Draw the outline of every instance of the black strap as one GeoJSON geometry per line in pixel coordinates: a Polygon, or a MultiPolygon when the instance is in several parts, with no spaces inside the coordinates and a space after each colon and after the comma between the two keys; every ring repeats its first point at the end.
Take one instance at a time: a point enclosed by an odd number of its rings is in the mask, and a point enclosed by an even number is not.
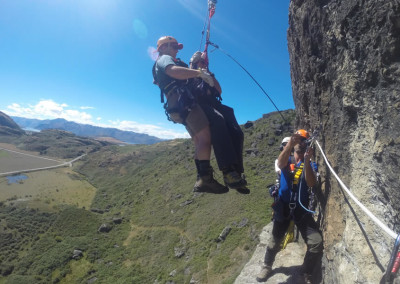
{"type": "Polygon", "coordinates": [[[156,65],[157,61],[156,61],[153,66],[152,68],[153,80],[153,84],[155,84],[159,86],[160,90],[160,95],[161,103],[164,103],[164,98],[163,91],[159,85],[158,81],[156,77],[156,73],[155,68],[156,70],[156,65]]]}
{"type": "MultiPolygon", "coordinates": [[[[171,81],[168,85],[164,87],[164,89],[161,88],[157,79],[156,68],[156,66],[158,59],[157,59],[152,68],[153,79],[153,83],[159,86],[160,90],[160,95],[161,103],[164,103],[164,95],[167,94],[168,94],[173,90],[182,85],[182,82],[178,81],[180,80],[175,80],[171,81]]],[[[180,58],[176,58],[178,59],[174,59],[174,60],[177,65],[177,66],[186,67],[187,69],[188,65],[187,64],[180,60],[180,58]]]]}

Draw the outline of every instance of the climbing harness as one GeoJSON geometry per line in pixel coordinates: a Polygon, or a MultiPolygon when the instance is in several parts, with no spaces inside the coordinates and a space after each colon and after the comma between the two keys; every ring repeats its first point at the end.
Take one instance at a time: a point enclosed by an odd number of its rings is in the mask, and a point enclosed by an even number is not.
{"type": "MultiPolygon", "coordinates": [[[[297,191],[301,189],[297,187],[299,183],[299,179],[303,178],[302,177],[303,170],[304,166],[304,163],[301,163],[298,167],[294,164],[290,164],[290,172],[292,176],[292,184],[291,189],[289,206],[290,210],[290,214],[291,218],[293,218],[297,200],[300,202],[301,197],[300,194],[298,195],[297,191]]],[[[301,179],[300,181],[300,187],[301,185],[301,179]]]]}
{"type": "Polygon", "coordinates": [[[293,241],[294,237],[294,219],[290,220],[289,226],[286,233],[284,238],[281,244],[281,250],[284,250],[286,248],[287,244],[293,241]]]}
{"type": "Polygon", "coordinates": [[[255,78],[251,75],[249,71],[244,67],[233,57],[221,48],[216,44],[210,41],[210,35],[211,19],[215,13],[215,11],[217,0],[208,0],[208,13],[203,29],[202,33],[202,37],[200,47],[204,38],[204,33],[206,33],[206,38],[204,52],[204,59],[206,63],[207,69],[208,71],[209,61],[208,54],[208,50],[209,44],[217,49],[218,49],[232,60],[242,68],[247,74],[256,84],[267,97],[273,105],[280,115],[285,123],[289,124],[289,123],[268,94],[255,78]],[[207,28],[205,32],[206,25],[207,28]]]}
{"type": "MultiPolygon", "coordinates": [[[[185,124],[186,119],[191,109],[195,103],[195,99],[191,92],[187,86],[187,81],[177,80],[173,80],[166,85],[162,88],[159,84],[157,77],[157,64],[158,58],[153,66],[152,70],[154,82],[153,83],[159,86],[160,90],[161,103],[163,103],[166,116],[169,121],[176,123],[180,123],[185,124]],[[174,96],[177,96],[176,100],[172,106],[169,99],[174,96]],[[164,97],[168,98],[164,104],[164,97]]],[[[177,66],[188,67],[188,65],[179,59],[174,59],[177,66]]]]}

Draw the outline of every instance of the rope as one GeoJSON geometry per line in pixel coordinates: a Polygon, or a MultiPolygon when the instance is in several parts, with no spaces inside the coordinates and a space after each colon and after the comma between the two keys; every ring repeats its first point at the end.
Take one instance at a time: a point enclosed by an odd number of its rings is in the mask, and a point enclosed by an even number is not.
{"type": "Polygon", "coordinates": [[[203,26],[202,35],[200,43],[199,49],[200,51],[203,44],[203,41],[206,28],[207,24],[208,15],[209,13],[207,9],[207,16],[205,18],[204,24],[203,26]]]}
{"type": "MultiPolygon", "coordinates": [[[[211,19],[213,16],[214,15],[216,6],[217,0],[208,0],[208,15],[206,18],[205,27],[207,24],[205,47],[203,52],[205,56],[204,60],[208,69],[209,64],[208,53],[208,46],[210,42],[209,39],[210,39],[210,35],[211,19]]],[[[204,34],[204,30],[203,28],[203,32],[202,41],[203,39],[204,34]]]]}
{"type": "Polygon", "coordinates": [[[271,102],[282,118],[285,123],[289,123],[288,122],[270,97],[267,93],[254,77],[234,58],[226,52],[220,48],[219,47],[219,46],[211,42],[210,41],[210,33],[211,19],[213,16],[215,12],[215,8],[217,1],[218,0],[208,0],[208,16],[205,21],[202,33],[202,35],[200,47],[203,41],[204,34],[205,31],[206,33],[206,35],[205,48],[203,52],[205,54],[205,58],[204,59],[208,70],[209,63],[208,52],[208,47],[209,45],[213,46],[218,49],[230,58],[242,68],[258,86],[271,102]],[[207,27],[206,31],[205,30],[205,26],[208,26],[207,27]]]}
{"type": "Polygon", "coordinates": [[[284,121],[284,122],[288,123],[288,122],[276,105],[267,93],[254,77],[251,75],[249,71],[241,65],[238,61],[225,51],[222,49],[217,45],[211,42],[207,42],[211,45],[218,49],[240,66],[250,77],[257,85],[261,90],[267,97],[273,105],[280,115],[284,121]]]}
{"type": "Polygon", "coordinates": [[[318,141],[316,139],[315,142],[319,148],[324,159],[326,163],[330,170],[337,180],[341,186],[351,198],[368,216],[383,230],[391,237],[394,239],[396,239],[398,235],[392,230],[384,224],[375,216],[359,201],[356,198],[350,191],[346,186],[340,179],[331,166],[328,161],[318,141]]]}
{"type": "Polygon", "coordinates": [[[303,209],[312,214],[314,214],[317,212],[315,211],[310,210],[303,205],[301,201],[301,186],[302,182],[303,174],[305,175],[305,170],[306,172],[305,166],[304,164],[304,172],[303,170],[302,174],[300,178],[299,191],[299,203],[303,209]]]}

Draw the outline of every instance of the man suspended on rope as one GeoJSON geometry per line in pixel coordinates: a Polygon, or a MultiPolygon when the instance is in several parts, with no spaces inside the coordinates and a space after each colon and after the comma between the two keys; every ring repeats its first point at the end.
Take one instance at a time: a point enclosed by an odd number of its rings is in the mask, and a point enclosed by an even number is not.
{"type": "MultiPolygon", "coordinates": [[[[211,86],[206,82],[200,78],[195,78],[191,80],[191,89],[197,102],[201,107],[207,116],[210,123],[211,139],[215,155],[219,168],[223,173],[225,183],[228,187],[236,189],[239,193],[246,194],[251,193],[246,186],[247,183],[244,177],[243,156],[243,149],[244,135],[235,117],[233,109],[221,103],[221,97],[222,89],[214,74],[210,73],[213,79],[214,86],[211,86]]],[[[196,51],[190,61],[190,68],[200,70],[207,69],[206,57],[204,53],[196,51]]]]}
{"type": "Polygon", "coordinates": [[[198,174],[198,178],[194,186],[194,191],[200,192],[223,193],[227,192],[228,188],[216,181],[213,176],[213,170],[210,165],[211,145],[209,122],[202,109],[196,104],[187,84],[188,79],[199,77],[213,86],[213,80],[211,76],[203,70],[195,70],[187,68],[189,66],[176,57],[179,50],[183,48],[183,44],[178,43],[176,39],[170,36],[163,36],[157,42],[157,49],[159,56],[153,67],[153,73],[154,83],[160,87],[161,93],[161,101],[164,102],[164,94],[167,100],[164,105],[165,111],[169,120],[185,125],[195,145],[195,161],[198,174]]]}
{"type": "Polygon", "coordinates": [[[307,245],[307,250],[302,267],[305,283],[312,283],[312,275],[314,267],[321,261],[323,246],[322,237],[317,224],[314,220],[310,210],[306,208],[309,200],[308,189],[316,185],[317,181],[316,175],[317,165],[311,159],[314,153],[312,147],[307,147],[307,139],[310,137],[307,131],[300,129],[291,137],[288,143],[278,157],[278,166],[281,170],[280,186],[279,191],[279,200],[273,204],[274,214],[273,229],[268,242],[263,266],[256,279],[260,282],[266,281],[272,272],[272,266],[276,255],[280,249],[280,245],[292,220],[295,223],[307,245]],[[294,164],[290,164],[289,157],[294,148],[294,164]]]}

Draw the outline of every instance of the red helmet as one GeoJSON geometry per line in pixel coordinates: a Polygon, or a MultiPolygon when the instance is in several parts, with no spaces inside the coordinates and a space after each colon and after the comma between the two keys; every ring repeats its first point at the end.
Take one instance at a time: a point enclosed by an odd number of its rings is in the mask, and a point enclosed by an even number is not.
{"type": "Polygon", "coordinates": [[[302,129],[300,129],[294,134],[298,134],[304,138],[307,139],[311,136],[309,134],[306,130],[302,129]]]}

